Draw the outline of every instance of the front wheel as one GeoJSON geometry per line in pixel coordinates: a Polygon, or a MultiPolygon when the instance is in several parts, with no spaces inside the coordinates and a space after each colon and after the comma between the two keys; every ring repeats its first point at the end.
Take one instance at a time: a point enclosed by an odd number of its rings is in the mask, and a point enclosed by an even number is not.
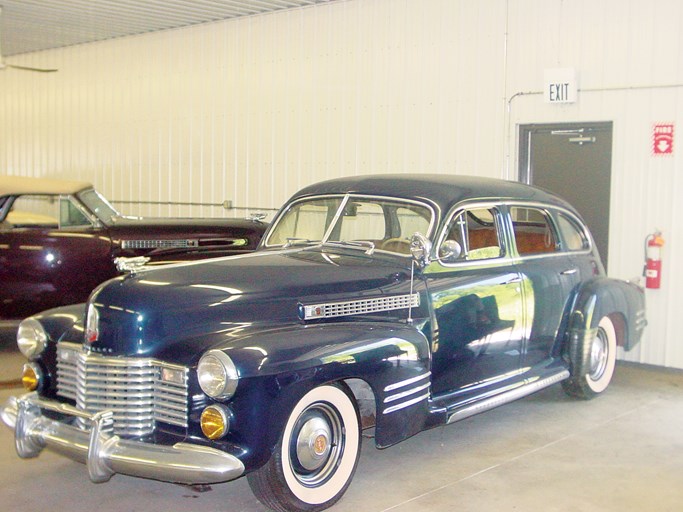
{"type": "Polygon", "coordinates": [[[311,512],[324,510],[338,501],[349,485],[356,467],[360,452],[360,424],[358,410],[349,392],[336,385],[323,385],[310,391],[301,398],[290,414],[282,435],[270,460],[260,469],[248,475],[249,484],[256,497],[266,506],[282,512],[311,512]]]}
{"type": "Polygon", "coordinates": [[[589,399],[601,393],[608,387],[615,370],[617,341],[615,329],[611,319],[606,316],[600,320],[595,336],[591,339],[583,339],[571,353],[572,376],[562,383],[566,393],[572,396],[585,399],[589,399]]]}

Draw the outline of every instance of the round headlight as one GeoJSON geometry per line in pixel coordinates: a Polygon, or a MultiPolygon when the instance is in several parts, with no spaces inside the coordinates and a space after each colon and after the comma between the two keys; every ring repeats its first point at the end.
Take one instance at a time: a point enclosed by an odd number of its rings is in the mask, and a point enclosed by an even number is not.
{"type": "Polygon", "coordinates": [[[17,344],[19,349],[24,356],[30,359],[39,355],[43,352],[47,344],[47,335],[40,322],[32,318],[27,318],[20,323],[17,334],[17,344]]]}
{"type": "Polygon", "coordinates": [[[200,422],[202,431],[206,437],[212,440],[219,439],[225,435],[229,429],[229,414],[225,407],[221,405],[212,405],[206,408],[205,408],[201,415],[201,422],[200,422]]]}
{"type": "Polygon", "coordinates": [[[239,378],[237,370],[234,364],[229,356],[220,350],[211,350],[202,356],[199,362],[197,370],[198,378],[201,389],[209,396],[216,399],[227,399],[233,396],[236,390],[239,378]]]}
{"type": "Polygon", "coordinates": [[[24,365],[22,375],[22,384],[26,390],[30,391],[34,391],[38,389],[42,382],[42,372],[40,368],[37,364],[33,363],[28,363],[24,365]]]}

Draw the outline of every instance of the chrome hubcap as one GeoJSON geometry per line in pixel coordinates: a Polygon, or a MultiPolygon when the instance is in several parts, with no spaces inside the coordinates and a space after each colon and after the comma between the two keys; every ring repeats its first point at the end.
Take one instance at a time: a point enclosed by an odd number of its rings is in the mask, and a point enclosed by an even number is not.
{"type": "Polygon", "coordinates": [[[329,429],[329,425],[321,417],[314,417],[304,423],[297,437],[296,446],[297,459],[303,468],[310,471],[318,469],[325,461],[330,451],[330,441],[331,433],[329,429]]]}
{"type": "Polygon", "coordinates": [[[590,364],[589,377],[595,381],[600,379],[604,373],[607,366],[609,351],[609,347],[607,337],[603,329],[599,328],[591,346],[590,359],[590,364]]]}
{"type": "Polygon", "coordinates": [[[294,431],[290,446],[291,469],[300,483],[308,487],[313,487],[323,484],[335,471],[343,453],[344,430],[338,412],[328,404],[318,403],[312,405],[301,414],[294,431]]]}

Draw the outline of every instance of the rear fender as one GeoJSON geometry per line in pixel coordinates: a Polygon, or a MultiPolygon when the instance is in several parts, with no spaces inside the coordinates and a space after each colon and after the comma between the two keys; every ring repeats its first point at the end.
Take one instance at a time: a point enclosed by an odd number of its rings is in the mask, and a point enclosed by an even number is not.
{"type": "Polygon", "coordinates": [[[626,350],[631,350],[640,340],[646,324],[644,290],[631,282],[605,277],[598,277],[583,284],[578,291],[573,304],[569,322],[568,333],[569,347],[576,344],[577,339],[594,335],[600,321],[603,317],[607,316],[611,318],[617,332],[617,343],[626,350]]]}

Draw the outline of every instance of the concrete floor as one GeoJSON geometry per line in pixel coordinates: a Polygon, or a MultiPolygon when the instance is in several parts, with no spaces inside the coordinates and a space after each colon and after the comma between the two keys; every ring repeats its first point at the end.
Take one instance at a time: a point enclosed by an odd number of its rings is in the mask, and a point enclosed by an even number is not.
{"type": "MultiPolygon", "coordinates": [[[[330,510],[335,512],[486,511],[534,511],[553,512],[634,511],[680,512],[683,508],[683,372],[620,364],[612,385],[604,395],[587,403],[567,398],[559,385],[517,402],[455,424],[419,434],[406,442],[385,450],[376,450],[371,439],[365,439],[356,475],[343,500],[330,510]]],[[[204,492],[176,485],[116,475],[106,484],[91,484],[84,466],[48,452],[33,460],[20,460],[15,454],[11,432],[3,426],[0,430],[0,500],[3,510],[15,512],[43,510],[76,511],[143,511],[262,512],[266,510],[252,495],[245,479],[217,485],[204,492]]],[[[0,381],[9,379],[13,370],[21,367],[21,358],[13,352],[0,353],[0,381]]],[[[0,389],[1,402],[18,390],[0,389]]]]}

